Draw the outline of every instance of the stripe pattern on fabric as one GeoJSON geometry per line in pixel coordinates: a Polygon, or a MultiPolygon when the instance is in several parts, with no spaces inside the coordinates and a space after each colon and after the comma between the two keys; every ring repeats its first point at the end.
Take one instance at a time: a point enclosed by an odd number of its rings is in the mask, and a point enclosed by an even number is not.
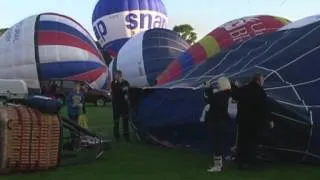
{"type": "Polygon", "coordinates": [[[98,88],[102,88],[107,83],[100,80],[107,81],[108,71],[101,54],[92,38],[89,34],[79,23],[68,17],[62,15],[50,13],[40,14],[37,31],[37,42],[39,57],[39,67],[42,80],[43,79],[59,78],[64,79],[87,81],[87,82],[95,84],[98,88]],[[95,81],[99,80],[99,82],[95,81]]]}

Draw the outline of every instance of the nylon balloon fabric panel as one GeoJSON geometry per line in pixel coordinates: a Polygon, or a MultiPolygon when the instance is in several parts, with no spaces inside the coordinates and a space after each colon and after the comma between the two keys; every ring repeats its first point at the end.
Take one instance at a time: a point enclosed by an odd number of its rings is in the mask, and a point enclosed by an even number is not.
{"type": "Polygon", "coordinates": [[[37,16],[30,16],[14,25],[14,26],[8,29],[0,38],[0,78],[5,79],[23,79],[27,84],[29,88],[35,89],[39,89],[40,85],[38,79],[39,79],[37,69],[35,46],[34,39],[35,25],[37,16]]]}
{"type": "MultiPolygon", "coordinates": [[[[268,105],[271,111],[269,119],[275,121],[275,128],[264,132],[260,148],[263,158],[270,160],[278,160],[320,164],[320,146],[318,142],[320,137],[320,98],[317,93],[320,86],[320,73],[319,69],[320,43],[318,36],[320,32],[320,22],[315,22],[308,25],[296,28],[274,32],[256,37],[236,45],[226,50],[194,67],[185,77],[162,86],[151,88],[143,88],[137,93],[139,98],[133,105],[136,120],[143,123],[136,126],[144,126],[140,130],[143,137],[149,141],[155,142],[149,138],[150,134],[158,139],[157,143],[166,142],[178,146],[195,150],[205,151],[205,144],[194,137],[205,136],[197,134],[189,135],[196,132],[193,127],[201,128],[200,116],[199,112],[203,110],[205,103],[202,96],[203,83],[210,80],[214,86],[218,78],[222,76],[228,77],[232,81],[238,81],[241,86],[248,83],[253,75],[260,73],[266,78],[264,88],[268,96],[268,105]],[[170,107],[170,111],[175,112],[174,116],[166,116],[166,107],[170,107]],[[195,125],[183,130],[189,132],[188,136],[183,134],[180,129],[192,124],[195,125]],[[192,102],[192,107],[178,103],[180,98],[184,102],[192,102]],[[155,133],[149,131],[155,126],[163,128],[155,133]],[[168,129],[172,132],[169,136],[164,134],[168,129]],[[190,113],[190,117],[185,118],[186,113],[190,113]],[[148,108],[148,112],[141,111],[148,108]],[[175,107],[171,102],[177,103],[175,107]],[[195,92],[191,97],[190,92],[195,92]],[[183,126],[176,125],[181,123],[183,126]]],[[[196,131],[205,133],[205,129],[199,130],[196,131]]]]}
{"type": "Polygon", "coordinates": [[[0,40],[1,51],[0,55],[1,69],[0,78],[11,79],[21,79],[25,80],[29,88],[36,89],[40,88],[39,81],[54,79],[65,79],[85,81],[89,82],[93,86],[97,88],[102,88],[107,84],[109,72],[101,54],[90,35],[80,24],[69,17],[60,14],[50,13],[45,13],[33,16],[23,20],[9,29],[8,34],[0,40]],[[12,59],[12,61],[7,61],[7,59],[12,59]]]}
{"type": "Polygon", "coordinates": [[[170,30],[165,29],[155,28],[141,33],[129,40],[121,49],[119,53],[117,58],[113,61],[111,70],[114,72],[116,70],[121,70],[125,78],[129,81],[132,86],[142,87],[147,86],[152,86],[156,84],[155,82],[156,78],[172,61],[174,59],[187,50],[190,45],[176,33],[170,30]]]}
{"type": "Polygon", "coordinates": [[[315,15],[307,17],[306,17],[293,22],[279,29],[279,31],[282,30],[286,30],[295,28],[299,28],[316,22],[320,21],[320,15],[315,15]]]}
{"type": "Polygon", "coordinates": [[[289,20],[282,18],[273,16],[265,15],[260,15],[256,16],[245,17],[228,22],[222,25],[215,29],[203,38],[197,43],[190,47],[185,53],[180,56],[166,68],[166,69],[157,79],[160,85],[180,78],[184,76],[191,69],[196,65],[202,62],[211,57],[216,55],[223,50],[227,49],[236,44],[247,40],[253,37],[264,34],[276,31],[277,30],[290,22],[289,20]]]}
{"type": "Polygon", "coordinates": [[[111,56],[116,57],[120,49],[126,42],[126,41],[140,32],[150,29],[157,28],[166,28],[167,26],[168,20],[166,8],[161,0],[99,0],[95,7],[92,18],[93,28],[97,39],[104,51],[108,52],[111,56]]]}
{"type": "Polygon", "coordinates": [[[44,14],[40,16],[37,33],[38,35],[38,42],[40,65],[40,69],[41,77],[46,79],[53,78],[63,78],[73,80],[87,81],[95,87],[102,88],[107,80],[108,73],[108,69],[104,62],[102,56],[91,37],[82,26],[70,18],[64,16],[53,14],[44,14]],[[55,58],[58,53],[59,55],[58,59],[55,58]]]}

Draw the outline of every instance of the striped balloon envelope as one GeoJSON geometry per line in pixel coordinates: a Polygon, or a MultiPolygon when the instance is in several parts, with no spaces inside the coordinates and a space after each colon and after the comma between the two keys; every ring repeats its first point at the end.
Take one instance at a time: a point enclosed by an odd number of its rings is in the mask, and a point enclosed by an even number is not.
{"type": "Polygon", "coordinates": [[[58,79],[77,80],[89,82],[93,87],[100,88],[107,88],[109,72],[108,68],[104,61],[102,56],[91,36],[79,23],[69,17],[63,15],[51,13],[42,14],[31,16],[21,21],[9,29],[0,39],[0,78],[5,79],[21,79],[25,80],[29,88],[34,89],[39,89],[41,81],[53,79],[58,79]]]}
{"type": "Polygon", "coordinates": [[[216,55],[220,52],[236,44],[247,40],[253,37],[264,34],[276,31],[280,28],[291,22],[284,18],[266,15],[259,15],[257,16],[253,16],[245,17],[228,22],[222,25],[215,29],[203,38],[197,43],[190,47],[186,52],[181,54],[178,58],[171,63],[164,72],[159,75],[157,79],[158,84],[163,84],[177,79],[185,75],[193,67],[211,57],[216,55]]]}

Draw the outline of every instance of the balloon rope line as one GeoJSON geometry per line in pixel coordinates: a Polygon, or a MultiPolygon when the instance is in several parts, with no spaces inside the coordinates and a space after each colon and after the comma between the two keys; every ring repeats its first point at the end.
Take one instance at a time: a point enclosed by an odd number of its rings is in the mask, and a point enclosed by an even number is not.
{"type": "MultiPolygon", "coordinates": [[[[263,61],[257,64],[257,65],[261,65],[270,61],[274,57],[284,52],[288,49],[296,44],[307,37],[315,31],[320,27],[320,25],[314,28],[310,31],[299,38],[285,47],[275,53],[267,58],[263,61]]],[[[241,68],[243,69],[238,72],[230,75],[227,77],[233,77],[246,71],[247,71],[251,70],[255,68],[255,66],[253,66],[249,68],[241,68]]],[[[292,33],[293,32],[289,30],[285,32],[281,39],[276,41],[276,43],[274,43],[274,45],[284,38],[292,33]]],[[[267,51],[271,49],[269,46],[266,51],[262,53],[263,54],[267,52],[267,51]]],[[[262,55],[260,54],[261,55],[256,56],[251,59],[251,61],[256,58],[262,55]]]]}
{"type": "Polygon", "coordinates": [[[310,125],[308,123],[301,121],[300,121],[297,119],[290,117],[286,115],[281,114],[277,112],[274,112],[270,113],[278,117],[291,121],[296,123],[299,124],[307,126],[310,125]]]}
{"type": "MultiPolygon", "coordinates": [[[[273,47],[279,42],[290,34],[290,33],[288,30],[279,40],[275,41],[269,46],[267,47],[265,51],[251,58],[250,59],[247,64],[244,65],[241,69],[241,70],[236,73],[229,75],[227,75],[228,78],[232,77],[249,70],[255,68],[255,66],[253,66],[249,68],[247,68],[249,64],[250,64],[256,59],[268,53],[269,50],[273,47]]],[[[226,72],[232,68],[232,67],[236,66],[241,63],[242,63],[243,60],[247,60],[247,57],[251,55],[251,53],[264,47],[267,45],[267,42],[264,42],[264,44],[259,46],[256,48],[248,52],[246,56],[245,56],[238,61],[232,65],[228,67],[228,68],[218,75],[212,76],[211,79],[215,79],[223,75],[228,73],[226,72]]],[[[267,60],[266,60],[262,62],[257,64],[261,64],[266,62],[274,56],[276,55],[273,55],[269,57],[268,56],[267,60]]],[[[227,56],[228,54],[224,55],[227,56]]],[[[200,87],[199,85],[198,88],[200,87]]]]}
{"type": "Polygon", "coordinates": [[[302,157],[302,161],[304,161],[306,159],[309,152],[309,150],[311,146],[313,131],[314,124],[313,123],[313,115],[311,110],[309,113],[311,122],[309,135],[308,146],[307,144],[306,154],[302,157]]]}
{"type": "MultiPolygon", "coordinates": [[[[264,49],[266,50],[261,53],[251,58],[246,65],[242,68],[241,68],[240,72],[241,72],[247,69],[248,65],[252,63],[254,60],[259,58],[263,56],[264,55],[268,54],[270,49],[271,49],[280,42],[284,39],[289,35],[292,33],[290,31],[286,31],[282,37],[277,40],[275,40],[269,47],[265,41],[264,45],[260,46],[257,48],[255,49],[262,48],[260,47],[266,48],[264,49]]],[[[278,51],[274,54],[270,56],[265,60],[260,63],[258,64],[260,64],[264,63],[268,61],[282,52],[283,52],[283,50],[279,50],[281,51],[278,51]]],[[[290,46],[291,46],[291,44],[287,45],[290,46]]],[[[284,47],[284,50],[286,47],[288,46],[284,47]]]]}
{"type": "MultiPolygon", "coordinates": [[[[307,158],[311,144],[312,140],[313,130],[314,121],[313,123],[312,110],[311,112],[303,99],[302,99],[297,90],[293,84],[289,82],[284,80],[284,79],[277,70],[268,69],[260,66],[256,66],[259,68],[261,68],[265,70],[271,71],[271,72],[267,77],[266,79],[272,75],[270,74],[275,74],[279,77],[281,81],[287,84],[289,84],[290,87],[294,92],[298,99],[298,100],[302,102],[304,109],[305,107],[306,112],[308,112],[309,116],[310,124],[307,124],[310,126],[309,137],[307,145],[305,152],[305,154],[302,158],[301,160],[303,161],[307,158]]],[[[296,60],[296,61],[288,63],[288,64],[281,67],[278,69],[283,69],[287,67],[297,61],[298,57],[296,60]]]]}
{"type": "MultiPolygon", "coordinates": [[[[290,34],[290,31],[286,31],[284,35],[279,40],[275,41],[269,46],[267,47],[265,51],[256,56],[252,57],[248,63],[242,68],[241,67],[240,73],[246,69],[246,68],[253,60],[258,58],[265,54],[266,54],[266,52],[270,50],[273,46],[286,37],[290,34]]],[[[246,57],[250,55],[251,53],[252,52],[261,48],[267,45],[267,42],[264,42],[263,45],[261,45],[256,48],[255,48],[248,53],[247,54],[247,55],[242,58],[234,64],[231,66],[234,66],[238,64],[243,60],[246,60],[246,57]]],[[[188,71],[190,72],[181,79],[185,79],[195,71],[196,71],[197,67],[196,65],[193,69],[194,70],[188,71]]],[[[235,49],[229,51],[235,51],[239,49],[242,45],[250,40],[250,39],[247,40],[241,43],[241,45],[235,49]]],[[[215,67],[210,69],[203,75],[207,74],[215,68],[215,67]]],[[[224,57],[222,61],[228,56],[230,52],[228,52],[224,57]]],[[[221,74],[223,74],[228,70],[231,68],[229,67],[221,74]]],[[[268,58],[270,58],[274,57],[272,56],[268,58]]],[[[210,56],[209,58],[211,58],[210,56]]]]}
{"type": "Polygon", "coordinates": [[[204,76],[208,74],[213,71],[218,67],[226,60],[227,60],[227,59],[231,53],[235,52],[239,50],[240,50],[240,48],[248,41],[245,41],[241,43],[236,49],[232,49],[228,51],[228,53],[224,56],[222,60],[220,60],[220,62],[215,66],[211,68],[197,79],[197,81],[200,81],[203,77],[204,76]]]}
{"type": "MultiPolygon", "coordinates": [[[[258,65],[263,64],[267,62],[273,58],[274,57],[282,53],[286,50],[299,42],[307,37],[312,33],[317,30],[320,26],[320,25],[314,28],[310,31],[299,38],[285,47],[273,54],[263,61],[257,64],[258,65]]],[[[242,68],[242,70],[236,73],[227,76],[230,77],[228,78],[233,77],[244,72],[252,69],[256,67],[253,67],[255,66],[248,68],[242,68]]],[[[284,33],[284,37],[283,35],[282,38],[274,42],[273,45],[274,45],[284,38],[292,33],[293,32],[289,30],[284,33]]],[[[269,50],[272,48],[270,46],[266,48],[266,51],[261,54],[258,55],[252,58],[250,61],[252,61],[258,57],[259,57],[263,54],[264,54],[269,50]]],[[[185,76],[182,80],[188,79],[187,78],[187,76],[185,76]]],[[[178,81],[176,81],[176,83],[182,81],[180,80],[178,81]]],[[[193,71],[194,71],[198,68],[194,68],[193,71]]],[[[202,87],[200,86],[196,87],[198,88],[202,87]]],[[[211,78],[214,79],[215,79],[215,77],[211,78]]],[[[211,70],[212,69],[208,70],[211,71],[211,70]]],[[[207,70],[207,72],[206,75],[208,72],[207,70]]]]}

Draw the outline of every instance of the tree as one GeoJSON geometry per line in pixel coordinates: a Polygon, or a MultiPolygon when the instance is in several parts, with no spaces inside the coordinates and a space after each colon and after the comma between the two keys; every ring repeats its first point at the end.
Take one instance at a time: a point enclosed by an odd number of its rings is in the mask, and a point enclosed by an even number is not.
{"type": "Polygon", "coordinates": [[[5,33],[8,29],[9,28],[3,28],[5,29],[0,29],[0,36],[5,33]]]}
{"type": "Polygon", "coordinates": [[[178,34],[190,44],[196,43],[195,42],[197,38],[197,33],[194,32],[194,29],[191,25],[187,24],[181,24],[183,25],[174,26],[173,31],[177,32],[178,34]]]}

